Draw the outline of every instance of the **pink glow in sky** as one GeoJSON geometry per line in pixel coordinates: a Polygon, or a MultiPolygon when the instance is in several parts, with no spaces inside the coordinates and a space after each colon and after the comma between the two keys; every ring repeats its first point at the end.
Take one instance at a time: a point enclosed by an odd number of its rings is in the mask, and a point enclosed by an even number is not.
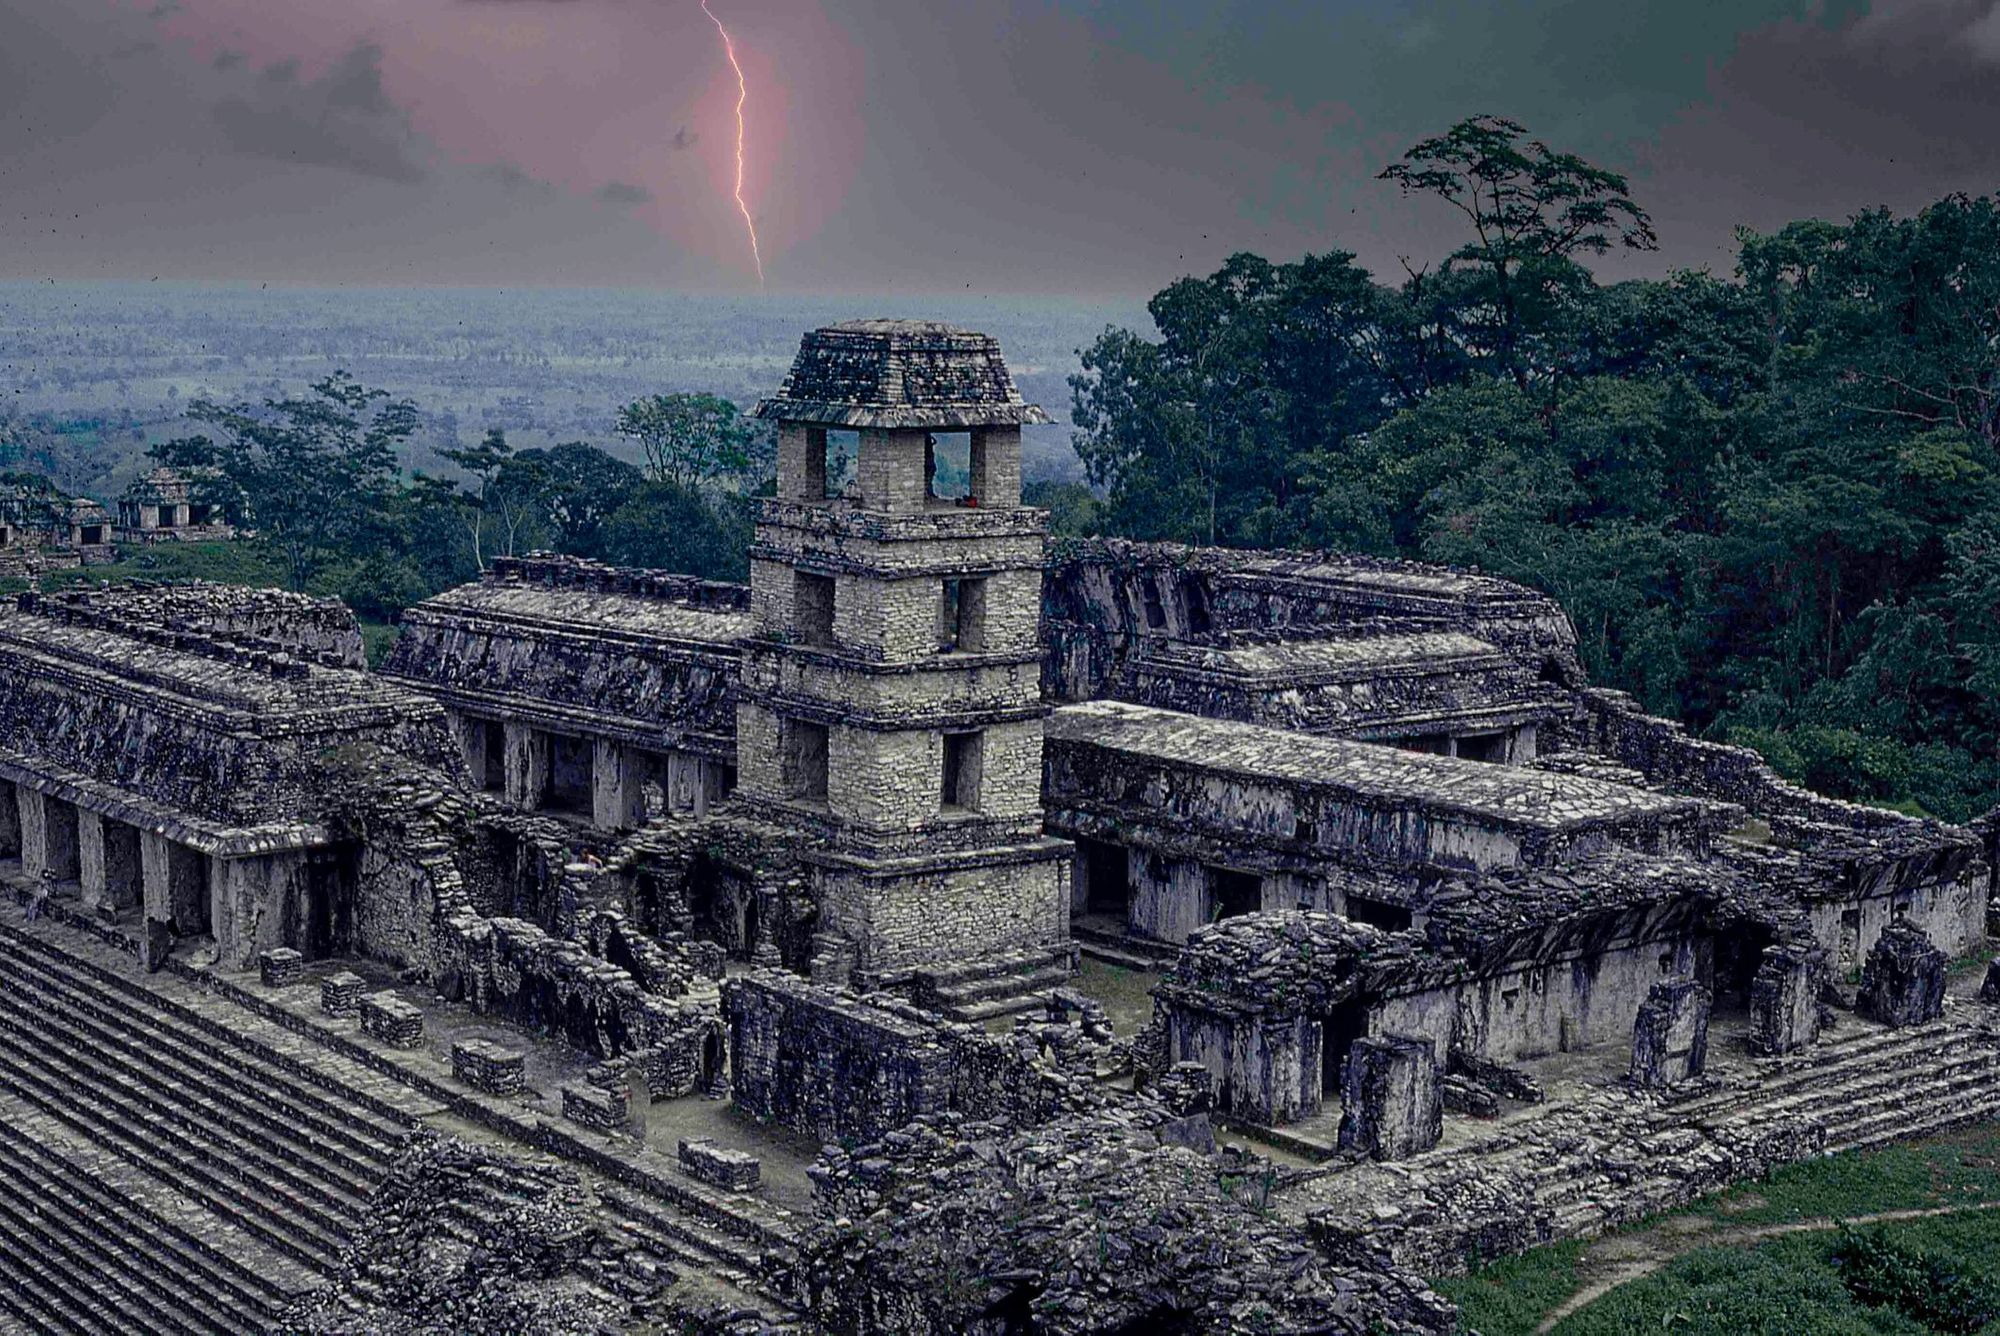
{"type": "MultiPolygon", "coordinates": [[[[180,0],[180,9],[162,20],[160,34],[210,59],[234,52],[261,69],[297,62],[296,78],[311,81],[362,44],[379,46],[383,90],[438,153],[460,163],[513,165],[532,177],[584,195],[633,186],[652,196],[630,207],[662,234],[726,271],[752,269],[734,196],[736,79],[698,0],[197,0],[180,0]]],[[[719,10],[733,35],[749,90],[743,188],[767,254],[773,258],[817,232],[842,202],[860,164],[862,64],[851,40],[815,0],[727,0],[719,10]]]]}

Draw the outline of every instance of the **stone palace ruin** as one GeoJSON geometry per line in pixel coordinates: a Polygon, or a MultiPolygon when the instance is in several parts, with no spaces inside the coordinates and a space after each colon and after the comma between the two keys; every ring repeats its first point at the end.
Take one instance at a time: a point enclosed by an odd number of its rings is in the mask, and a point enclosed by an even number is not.
{"type": "MultiPolygon", "coordinates": [[[[1820,798],[1584,679],[1568,618],[1546,596],[1479,574],[1345,556],[1048,539],[1044,515],[1021,504],[1020,429],[1048,418],[1021,399],[992,338],[931,323],[863,320],[808,333],[784,385],[756,411],[778,431],[778,493],[759,503],[748,588],[542,555],[495,560],[479,581],[413,608],[381,669],[367,669],[353,616],[324,599],[179,583],[22,595],[0,625],[0,1085],[0,1317],[56,1331],[604,1330],[903,1332],[1450,1332],[1456,1314],[1422,1279],[1554,1239],[1592,1235],[1803,1157],[1912,1137],[2000,1112],[2000,976],[1952,967],[1985,951],[2000,820],[1964,828],[1820,798]]],[[[149,533],[204,525],[162,479],[120,521],[149,533]]]]}

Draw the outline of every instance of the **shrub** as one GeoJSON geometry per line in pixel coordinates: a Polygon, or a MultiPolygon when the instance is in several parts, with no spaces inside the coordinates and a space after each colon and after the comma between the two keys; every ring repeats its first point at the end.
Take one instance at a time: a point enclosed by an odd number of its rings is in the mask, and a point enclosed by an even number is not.
{"type": "Polygon", "coordinates": [[[1857,1302],[1873,1307],[1888,1307],[1939,1332],[1958,1334],[1976,1333],[2000,1316],[2000,1294],[1984,1281],[1961,1274],[1947,1258],[1896,1242],[1879,1230],[1857,1230],[1842,1222],[1834,1260],[1844,1286],[1857,1302]]]}

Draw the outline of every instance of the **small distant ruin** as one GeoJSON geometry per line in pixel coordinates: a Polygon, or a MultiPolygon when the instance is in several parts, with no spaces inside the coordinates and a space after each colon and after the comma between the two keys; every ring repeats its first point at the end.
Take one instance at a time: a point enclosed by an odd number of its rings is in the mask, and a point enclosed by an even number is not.
{"type": "Polygon", "coordinates": [[[204,486],[214,475],[159,466],[134,481],[119,498],[115,537],[118,542],[143,545],[165,542],[218,541],[233,539],[237,531],[204,486]]]}
{"type": "Polygon", "coordinates": [[[92,499],[67,495],[38,478],[14,475],[0,479],[0,578],[23,579],[51,571],[114,561],[113,528],[106,508],[92,499]]]}
{"type": "MultiPolygon", "coordinates": [[[[134,1246],[112,1255],[72,1230],[60,1256],[120,1278],[115,1307],[135,1325],[163,1325],[153,1290],[207,1274],[249,1328],[290,1312],[440,1311],[468,1281],[427,1234],[479,1219],[489,1253],[536,1268],[491,1298],[515,1311],[658,1316],[672,1278],[698,1271],[718,1296],[705,1330],[1016,1331],[1035,1314],[1065,1314],[1056,1331],[1450,1332],[1455,1314],[1420,1278],[1554,1239],[1595,1234],[1802,1157],[1922,1134],[2000,1113],[2000,988],[1949,967],[1986,947],[2000,817],[1963,827],[1825,799],[1782,781],[1752,752],[1699,739],[1585,679],[1568,618],[1550,598],[1486,575],[1367,558],[1054,539],[1020,497],[1020,432],[1047,417],[1021,398],[992,338],[922,321],[855,321],[806,334],[786,382],[756,409],[779,433],[777,495],[759,500],[747,587],[539,554],[495,561],[479,580],[414,607],[379,673],[366,670],[353,616],[331,601],[183,583],[21,596],[0,621],[0,985],[0,1096],[49,1138],[0,1150],[55,1221],[70,1190],[123,1201],[134,1246]],[[369,1203],[403,1203],[389,1232],[337,1259],[369,1203]],[[170,1155],[133,1126],[157,1115],[191,1139],[170,1155]],[[218,1230],[213,1258],[172,1232],[183,1216],[218,1230]],[[422,1141],[424,1126],[489,1140],[471,1149],[422,1141]],[[25,1043],[45,1018],[76,1057],[25,1043]],[[145,1089],[146,1061],[173,1073],[173,1088],[145,1089]]],[[[201,527],[160,479],[120,524],[156,536],[201,527]]],[[[24,1289],[28,1314],[68,1311],[54,1281],[24,1289]]]]}

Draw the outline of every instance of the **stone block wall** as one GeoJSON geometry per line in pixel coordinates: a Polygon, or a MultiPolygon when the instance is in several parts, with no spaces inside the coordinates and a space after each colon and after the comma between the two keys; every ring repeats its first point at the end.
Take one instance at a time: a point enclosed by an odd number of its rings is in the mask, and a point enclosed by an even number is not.
{"type": "Polygon", "coordinates": [[[858,945],[854,967],[859,977],[881,982],[921,965],[969,959],[1014,950],[1051,947],[1067,939],[1070,871],[1068,847],[1054,844],[993,853],[964,863],[953,862],[886,880],[854,865],[834,864],[821,871],[818,893],[821,931],[858,945]]]}
{"type": "Polygon", "coordinates": [[[1705,1066],[1712,995],[1691,978],[1674,978],[1654,984],[1634,1023],[1629,1077],[1634,1084],[1647,1087],[1670,1086],[1700,1075],[1705,1066]]]}
{"type": "Polygon", "coordinates": [[[1437,1057],[1429,1040],[1385,1036],[1356,1040],[1346,1061],[1342,1081],[1342,1118],[1338,1134],[1340,1145],[1379,1160],[1402,1160],[1435,1146],[1442,1137],[1442,1108],[1437,1057]]]}
{"type": "Polygon", "coordinates": [[[724,986],[724,1008],[728,1018],[732,1101],[747,1112],[830,1142],[860,1140],[890,1132],[920,1117],[950,1111],[1018,1126],[1034,1125],[1068,1108],[1089,1106],[1103,1096],[1089,1070],[1098,1051],[1086,1035],[1065,1023],[1060,1041],[1049,1047],[1028,1036],[992,1034],[979,1026],[946,1022],[885,996],[862,997],[819,987],[785,974],[768,971],[730,979],[724,986]]]}

